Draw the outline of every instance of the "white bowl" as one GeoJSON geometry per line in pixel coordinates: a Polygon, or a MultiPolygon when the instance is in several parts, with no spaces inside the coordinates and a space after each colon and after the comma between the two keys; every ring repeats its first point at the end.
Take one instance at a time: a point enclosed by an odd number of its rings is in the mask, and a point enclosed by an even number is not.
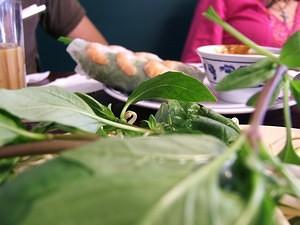
{"type": "MultiPolygon", "coordinates": [[[[248,66],[256,62],[265,57],[266,56],[251,54],[232,54],[222,53],[222,49],[224,49],[225,45],[208,45],[197,48],[196,52],[200,57],[203,64],[208,79],[210,83],[213,88],[226,76],[235,70],[244,67],[248,66]]],[[[246,103],[248,99],[256,93],[262,89],[262,85],[259,86],[242,89],[231,91],[222,92],[218,92],[218,97],[224,100],[229,102],[240,103],[246,103]]],[[[263,47],[269,50],[276,54],[280,53],[280,49],[276,48],[268,47],[263,47]]]]}

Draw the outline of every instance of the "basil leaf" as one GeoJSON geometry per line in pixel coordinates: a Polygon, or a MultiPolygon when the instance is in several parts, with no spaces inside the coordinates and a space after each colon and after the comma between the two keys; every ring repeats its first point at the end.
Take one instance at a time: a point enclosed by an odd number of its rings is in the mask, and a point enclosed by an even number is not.
{"type": "Polygon", "coordinates": [[[292,68],[299,67],[300,65],[299,57],[300,53],[300,33],[299,31],[295,33],[286,41],[281,51],[280,57],[279,59],[281,64],[287,65],[287,66],[292,68]]]}
{"type": "Polygon", "coordinates": [[[78,96],[61,88],[55,87],[32,87],[19,90],[6,90],[4,89],[0,90],[0,107],[5,110],[20,118],[35,122],[37,121],[54,122],[69,126],[76,127],[85,131],[92,132],[96,132],[101,124],[97,119],[97,116],[91,108],[78,96]]]}
{"type": "Polygon", "coordinates": [[[0,147],[1,147],[7,144],[15,143],[21,143],[29,141],[38,141],[47,139],[47,136],[43,134],[36,133],[30,132],[26,130],[25,129],[21,123],[19,119],[2,110],[0,110],[0,147]]]}
{"type": "Polygon", "coordinates": [[[107,107],[103,105],[90,96],[86,94],[82,93],[75,93],[82,99],[92,108],[96,115],[100,116],[113,121],[116,121],[117,119],[111,109],[110,106],[107,107]]]}
{"type": "MultiPolygon", "coordinates": [[[[225,145],[221,142],[208,136],[190,135],[174,135],[158,137],[147,137],[123,139],[115,138],[103,139],[98,142],[82,148],[80,150],[63,153],[62,156],[39,167],[34,168],[0,187],[0,211],[1,225],[11,225],[20,224],[41,225],[41,217],[44,224],[54,224],[58,225],[67,224],[111,225],[116,224],[137,224],[146,212],[150,210],[157,200],[179,182],[194,171],[223,152],[225,145]]],[[[233,206],[241,204],[239,198],[235,198],[228,194],[226,197],[233,206]]],[[[232,215],[237,215],[238,211],[233,210],[232,215]]],[[[207,204],[204,200],[203,207],[207,204]]]]}
{"type": "MultiPolygon", "coordinates": [[[[280,82],[277,86],[272,96],[272,98],[269,105],[271,106],[275,103],[277,99],[280,94],[281,88],[282,90],[282,84],[284,83],[280,82]]],[[[259,92],[255,94],[249,99],[248,100],[246,104],[248,105],[246,106],[249,106],[254,107],[256,104],[259,97],[261,93],[262,92],[259,92]]]]}
{"type": "Polygon", "coordinates": [[[300,80],[293,80],[290,82],[291,86],[291,90],[294,97],[296,101],[298,106],[300,107],[300,80]]]}
{"type": "Polygon", "coordinates": [[[15,132],[12,130],[20,129],[19,122],[17,122],[15,118],[6,113],[2,111],[0,111],[0,147],[12,142],[20,136],[15,132]]]}
{"type": "Polygon", "coordinates": [[[270,59],[266,58],[265,59],[258,61],[258,62],[247,67],[236,70],[227,76],[221,81],[217,84],[216,89],[216,90],[221,91],[225,91],[238,89],[260,85],[267,80],[273,77],[274,75],[275,70],[274,65],[275,65],[270,59]]]}
{"type": "Polygon", "coordinates": [[[180,72],[167,72],[154,78],[144,82],[136,88],[133,92],[128,98],[127,104],[133,104],[137,102],[142,100],[153,99],[173,99],[183,101],[195,102],[204,101],[216,101],[216,99],[208,88],[202,83],[198,80],[180,72]]]}
{"type": "Polygon", "coordinates": [[[197,104],[188,103],[173,101],[169,101],[167,105],[164,102],[156,114],[156,120],[165,128],[166,132],[175,133],[202,133],[211,135],[223,141],[224,143],[229,144],[236,140],[240,133],[240,129],[232,120],[214,112],[211,110],[197,104]]]}
{"type": "Polygon", "coordinates": [[[203,224],[207,225],[218,224],[228,225],[237,224],[258,224],[262,221],[271,221],[274,216],[274,207],[281,195],[291,191],[288,187],[290,181],[280,173],[284,166],[280,164],[275,169],[273,161],[244,146],[243,138],[226,150],[223,143],[211,137],[196,135],[169,135],[171,136],[128,138],[129,139],[107,138],[76,150],[65,152],[59,157],[41,166],[31,169],[0,187],[0,211],[1,225],[41,225],[41,216],[44,224],[57,224],[122,225],[134,224],[143,225],[156,225],[203,224]],[[269,175],[263,171],[277,171],[269,175]]]}

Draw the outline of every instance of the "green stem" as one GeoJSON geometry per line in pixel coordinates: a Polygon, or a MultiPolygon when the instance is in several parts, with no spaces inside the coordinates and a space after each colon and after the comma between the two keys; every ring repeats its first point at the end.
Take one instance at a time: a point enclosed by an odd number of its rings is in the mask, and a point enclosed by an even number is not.
{"type": "Polygon", "coordinates": [[[290,109],[289,104],[290,84],[290,80],[288,76],[286,75],[285,74],[284,79],[284,115],[286,130],[287,137],[286,142],[286,146],[292,146],[292,129],[291,131],[292,126],[290,109]]]}
{"type": "MultiPolygon", "coordinates": [[[[137,126],[133,126],[116,122],[96,116],[88,114],[88,116],[89,116],[98,121],[104,124],[112,126],[118,128],[131,131],[142,133],[152,133],[152,131],[148,129],[136,127],[137,126]]],[[[125,111],[126,113],[126,108],[125,111]]]]}
{"type": "Polygon", "coordinates": [[[40,140],[45,140],[47,139],[47,135],[43,134],[35,133],[27,131],[26,130],[15,127],[9,126],[10,125],[0,124],[0,127],[11,131],[12,132],[17,134],[23,137],[33,140],[42,141],[40,140]]]}
{"type": "Polygon", "coordinates": [[[125,116],[126,112],[128,108],[131,104],[131,102],[126,102],[126,103],[123,108],[120,115],[120,118],[122,121],[126,121],[125,116]]]}
{"type": "Polygon", "coordinates": [[[274,91],[279,83],[282,79],[282,77],[287,71],[287,67],[283,65],[279,65],[277,68],[276,72],[274,77],[266,83],[259,97],[256,105],[256,109],[252,115],[250,121],[250,126],[247,132],[247,135],[249,139],[251,146],[255,149],[257,149],[257,141],[260,137],[259,132],[259,127],[263,122],[265,115],[267,111],[274,92],[274,91]]]}
{"type": "Polygon", "coordinates": [[[214,22],[219,25],[225,30],[233,36],[249,47],[255,50],[256,52],[257,53],[268,57],[274,61],[275,62],[279,63],[279,58],[269,51],[264,48],[261,47],[254,42],[248,38],[246,37],[236,29],[229,24],[222,20],[220,17],[212,7],[210,7],[203,15],[214,22]]]}

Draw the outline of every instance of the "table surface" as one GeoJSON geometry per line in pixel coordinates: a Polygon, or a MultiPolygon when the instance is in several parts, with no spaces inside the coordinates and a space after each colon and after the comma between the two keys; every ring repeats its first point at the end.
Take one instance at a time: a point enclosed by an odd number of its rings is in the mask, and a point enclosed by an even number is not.
{"type": "MultiPolygon", "coordinates": [[[[107,94],[103,89],[99,91],[95,92],[89,94],[97,100],[104,105],[111,104],[113,112],[117,115],[119,115],[125,103],[114,98],[107,94]]],[[[275,110],[269,110],[265,116],[264,125],[277,126],[284,126],[284,118],[282,109],[275,110]]],[[[149,118],[149,115],[156,113],[156,110],[142,107],[138,106],[131,106],[130,109],[136,112],[138,116],[138,122],[149,118]]],[[[291,109],[292,123],[294,128],[300,128],[300,110],[297,106],[293,106],[289,108],[291,109]]],[[[249,112],[244,114],[231,114],[223,115],[229,118],[235,117],[239,119],[240,124],[249,124],[249,122],[251,115],[249,112]]],[[[70,72],[66,73],[51,73],[48,80],[43,82],[50,82],[56,80],[54,79],[65,77],[74,74],[74,72],[70,72]]]]}

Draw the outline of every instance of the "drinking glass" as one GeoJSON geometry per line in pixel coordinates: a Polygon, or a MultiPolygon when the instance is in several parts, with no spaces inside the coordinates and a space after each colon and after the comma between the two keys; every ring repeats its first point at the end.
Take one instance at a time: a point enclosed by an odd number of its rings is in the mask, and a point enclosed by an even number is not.
{"type": "Polygon", "coordinates": [[[15,89],[22,88],[26,86],[25,77],[25,70],[24,47],[24,43],[22,13],[21,0],[0,0],[0,88],[15,89]]]}

